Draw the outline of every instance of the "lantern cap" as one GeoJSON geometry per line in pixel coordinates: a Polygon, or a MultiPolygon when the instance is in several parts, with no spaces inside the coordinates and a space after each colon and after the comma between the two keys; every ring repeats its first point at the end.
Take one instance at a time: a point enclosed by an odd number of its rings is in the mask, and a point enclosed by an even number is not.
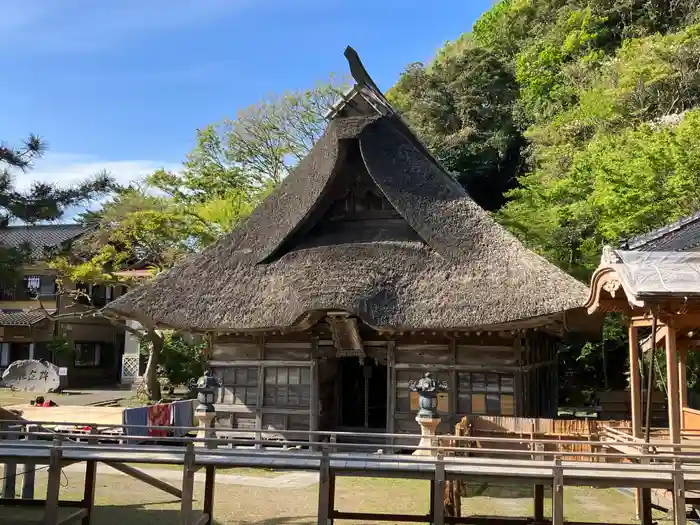
{"type": "Polygon", "coordinates": [[[221,386],[220,380],[212,375],[211,370],[206,370],[203,376],[199,378],[197,384],[197,388],[202,389],[212,389],[221,386]]]}

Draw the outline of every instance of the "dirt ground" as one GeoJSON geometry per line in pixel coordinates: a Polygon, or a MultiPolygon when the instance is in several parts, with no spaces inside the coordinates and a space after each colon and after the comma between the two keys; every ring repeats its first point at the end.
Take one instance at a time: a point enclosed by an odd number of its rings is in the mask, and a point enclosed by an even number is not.
{"type": "MultiPolygon", "coordinates": [[[[216,488],[214,517],[216,525],[310,525],[316,522],[317,485],[301,488],[264,488],[219,483],[216,488]]],[[[179,502],[173,497],[125,476],[99,474],[97,480],[97,505],[93,522],[97,525],[132,525],[179,524],[179,502]]],[[[428,481],[340,478],[337,483],[336,509],[346,511],[416,513],[426,513],[428,508],[428,481]]],[[[633,498],[614,490],[579,488],[565,488],[565,519],[575,521],[622,523],[633,523],[633,498]]],[[[463,515],[532,516],[532,492],[530,488],[504,487],[489,486],[484,492],[484,487],[476,487],[469,493],[481,495],[467,497],[462,500],[463,515]]],[[[82,495],[83,474],[78,472],[65,472],[60,498],[79,500],[82,495]]],[[[4,517],[19,519],[35,519],[39,516],[34,511],[12,510],[6,508],[1,511],[4,517]]],[[[41,497],[45,489],[46,473],[37,471],[37,497],[41,497]]],[[[201,508],[203,485],[197,484],[195,509],[201,508]]],[[[657,515],[661,524],[668,523],[663,515],[657,515]]],[[[550,502],[546,500],[546,514],[551,513],[550,502]]],[[[18,490],[22,483],[18,479],[18,490]]]]}

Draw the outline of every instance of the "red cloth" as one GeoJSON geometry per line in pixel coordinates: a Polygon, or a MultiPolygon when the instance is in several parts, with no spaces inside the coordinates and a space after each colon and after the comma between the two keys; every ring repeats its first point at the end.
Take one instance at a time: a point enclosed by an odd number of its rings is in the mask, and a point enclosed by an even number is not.
{"type": "MultiPolygon", "coordinates": [[[[148,426],[170,426],[171,422],[171,404],[156,404],[148,407],[148,426]]],[[[167,436],[168,431],[165,429],[148,429],[148,436],[161,437],[167,436]]]]}
{"type": "Polygon", "coordinates": [[[43,407],[49,407],[53,406],[51,401],[49,400],[47,401],[46,401],[40,406],[43,407]]]}

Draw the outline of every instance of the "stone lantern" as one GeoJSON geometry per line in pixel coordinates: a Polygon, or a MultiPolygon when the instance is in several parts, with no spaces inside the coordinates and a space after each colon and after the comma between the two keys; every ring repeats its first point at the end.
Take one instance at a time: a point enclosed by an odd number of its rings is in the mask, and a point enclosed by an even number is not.
{"type": "MultiPolygon", "coordinates": [[[[429,447],[433,446],[436,435],[436,429],[441,421],[437,408],[437,397],[438,393],[446,392],[448,388],[447,382],[434,379],[431,373],[427,372],[422,379],[409,381],[409,389],[419,394],[419,411],[415,419],[421,427],[421,439],[418,447],[429,447]]],[[[412,455],[436,455],[436,451],[433,451],[419,448],[412,455]]]]}
{"type": "MultiPolygon", "coordinates": [[[[221,385],[220,380],[211,375],[211,371],[207,370],[204,375],[197,382],[196,387],[198,404],[195,410],[195,416],[199,422],[198,426],[199,430],[197,436],[199,438],[211,438],[215,437],[214,426],[214,421],[216,413],[214,405],[217,390],[221,385]]],[[[215,449],[215,445],[207,442],[206,447],[215,449]]],[[[197,442],[195,446],[204,446],[203,442],[197,442]]]]}

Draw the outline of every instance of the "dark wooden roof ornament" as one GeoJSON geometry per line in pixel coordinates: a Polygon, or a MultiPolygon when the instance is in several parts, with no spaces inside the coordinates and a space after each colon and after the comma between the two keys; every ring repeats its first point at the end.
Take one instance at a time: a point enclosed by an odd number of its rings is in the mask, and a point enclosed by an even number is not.
{"type": "Polygon", "coordinates": [[[326,319],[330,328],[337,357],[365,357],[365,353],[361,337],[358,330],[357,319],[346,313],[329,313],[326,319]]]}

